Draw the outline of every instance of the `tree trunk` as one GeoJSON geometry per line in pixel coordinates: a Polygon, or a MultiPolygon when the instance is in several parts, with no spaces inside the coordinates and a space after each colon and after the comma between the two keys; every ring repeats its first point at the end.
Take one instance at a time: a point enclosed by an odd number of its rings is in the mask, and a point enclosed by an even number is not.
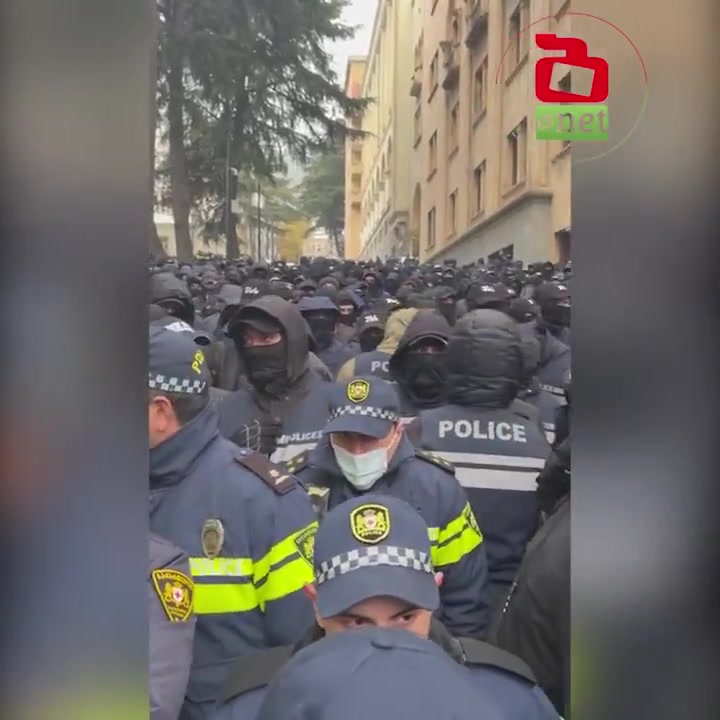
{"type": "Polygon", "coordinates": [[[228,236],[226,239],[226,258],[229,260],[237,260],[240,254],[236,222],[236,217],[233,213],[231,224],[230,222],[228,236]]]}
{"type": "Polygon", "coordinates": [[[189,220],[190,212],[190,197],[184,141],[184,127],[183,105],[184,95],[182,54],[181,49],[183,28],[184,2],[174,2],[173,12],[170,18],[169,39],[173,46],[168,67],[168,123],[170,182],[175,233],[177,258],[179,263],[192,263],[194,256],[189,220]]]}
{"type": "Polygon", "coordinates": [[[150,134],[150,185],[149,194],[151,210],[149,229],[149,250],[152,255],[157,258],[164,255],[164,250],[159,238],[153,216],[154,198],[155,162],[155,146],[157,119],[158,48],[159,42],[159,22],[157,5],[153,2],[151,13],[152,30],[154,41],[151,46],[150,65],[150,134]]]}

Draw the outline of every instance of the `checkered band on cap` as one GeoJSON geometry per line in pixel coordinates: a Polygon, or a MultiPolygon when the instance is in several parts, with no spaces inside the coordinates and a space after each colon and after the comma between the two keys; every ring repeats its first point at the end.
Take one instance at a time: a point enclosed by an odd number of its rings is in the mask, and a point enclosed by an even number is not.
{"type": "Polygon", "coordinates": [[[321,563],[315,574],[316,584],[322,584],[336,577],[367,567],[384,566],[403,567],[422,572],[433,574],[433,567],[429,554],[409,548],[381,545],[355,549],[335,556],[321,563]]]}
{"type": "Polygon", "coordinates": [[[336,408],[331,411],[330,419],[333,420],[338,417],[346,415],[354,415],[364,417],[368,417],[387,420],[393,422],[399,422],[400,417],[397,412],[369,406],[343,406],[336,408]]]}
{"type": "Polygon", "coordinates": [[[207,382],[202,380],[197,380],[181,379],[174,377],[167,377],[163,375],[154,375],[150,373],[148,381],[148,388],[155,390],[183,394],[201,394],[207,386],[207,382]]]}

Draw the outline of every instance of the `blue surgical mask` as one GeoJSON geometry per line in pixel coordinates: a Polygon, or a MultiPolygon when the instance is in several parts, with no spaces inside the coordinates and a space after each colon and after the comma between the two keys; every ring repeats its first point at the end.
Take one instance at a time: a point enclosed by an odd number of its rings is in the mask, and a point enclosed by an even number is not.
{"type": "Polygon", "coordinates": [[[334,444],[331,437],[331,444],[339,467],[348,482],[359,491],[367,491],[388,471],[388,449],[383,447],[360,454],[353,454],[334,444]]]}

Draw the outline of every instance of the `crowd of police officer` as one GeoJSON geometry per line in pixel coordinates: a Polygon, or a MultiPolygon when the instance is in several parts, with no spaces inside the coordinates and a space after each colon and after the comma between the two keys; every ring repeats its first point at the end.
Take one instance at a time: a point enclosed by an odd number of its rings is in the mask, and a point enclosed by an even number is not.
{"type": "Polygon", "coordinates": [[[436,714],[478,718],[478,707],[489,707],[500,718],[548,718],[569,713],[570,268],[502,260],[465,266],[421,264],[411,258],[359,263],[319,258],[269,264],[244,259],[231,263],[221,260],[181,266],[169,260],[151,262],[148,397],[150,456],[151,717],[226,720],[349,717],[358,703],[341,702],[343,687],[327,688],[327,701],[318,686],[333,682],[330,668],[356,657],[366,700],[375,693],[387,716],[431,710],[430,701],[407,705],[406,681],[421,698],[437,683],[440,692],[458,682],[458,697],[435,703],[436,714]],[[412,657],[421,663],[415,676],[399,669],[412,657]],[[326,668],[327,678],[310,677],[312,667],[326,668]],[[387,671],[364,671],[365,663],[387,671]]]}

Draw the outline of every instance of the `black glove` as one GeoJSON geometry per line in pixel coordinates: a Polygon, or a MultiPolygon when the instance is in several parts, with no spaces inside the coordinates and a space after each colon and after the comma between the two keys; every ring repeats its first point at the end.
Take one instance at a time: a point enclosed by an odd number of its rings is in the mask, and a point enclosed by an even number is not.
{"type": "Polygon", "coordinates": [[[236,444],[241,447],[250,449],[263,455],[270,456],[277,449],[277,440],[282,431],[282,424],[277,418],[265,418],[261,421],[256,419],[247,425],[241,427],[230,439],[236,444]]]}

